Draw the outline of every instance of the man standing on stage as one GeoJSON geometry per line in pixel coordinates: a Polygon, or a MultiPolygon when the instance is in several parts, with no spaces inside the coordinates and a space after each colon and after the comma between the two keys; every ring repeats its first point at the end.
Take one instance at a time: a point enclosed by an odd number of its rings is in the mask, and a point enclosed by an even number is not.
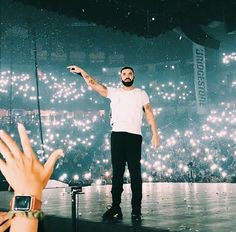
{"type": "Polygon", "coordinates": [[[156,149],[159,145],[159,139],[154,116],[152,110],[147,93],[143,90],[134,87],[133,84],[135,77],[133,68],[129,67],[123,67],[120,72],[120,77],[123,84],[123,88],[117,88],[107,87],[99,83],[81,68],[73,65],[68,67],[70,71],[75,74],[80,74],[84,79],[87,85],[104,97],[108,97],[111,101],[110,105],[111,109],[111,123],[112,127],[111,140],[111,157],[113,173],[112,180],[112,206],[103,215],[103,219],[122,219],[123,217],[120,206],[121,200],[121,195],[123,191],[123,178],[126,162],[127,162],[131,180],[132,200],[131,202],[132,206],[132,219],[141,220],[142,181],[141,172],[141,166],[140,162],[141,158],[141,151],[142,137],[141,130],[143,111],[145,112],[146,118],[151,127],[153,136],[152,137],[152,144],[156,149]]]}

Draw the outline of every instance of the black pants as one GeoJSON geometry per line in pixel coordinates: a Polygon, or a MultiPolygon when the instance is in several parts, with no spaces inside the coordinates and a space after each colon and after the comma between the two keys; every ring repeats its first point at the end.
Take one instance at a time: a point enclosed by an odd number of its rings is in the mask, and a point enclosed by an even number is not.
{"type": "Polygon", "coordinates": [[[141,135],[133,134],[125,132],[112,132],[111,137],[111,154],[113,171],[112,184],[112,191],[111,189],[112,196],[113,206],[118,207],[121,202],[121,195],[123,191],[123,179],[125,168],[126,162],[128,163],[128,167],[130,174],[131,181],[132,199],[131,203],[133,208],[141,208],[142,192],[141,163],[140,165],[141,155],[141,151],[142,137],[141,135]]]}

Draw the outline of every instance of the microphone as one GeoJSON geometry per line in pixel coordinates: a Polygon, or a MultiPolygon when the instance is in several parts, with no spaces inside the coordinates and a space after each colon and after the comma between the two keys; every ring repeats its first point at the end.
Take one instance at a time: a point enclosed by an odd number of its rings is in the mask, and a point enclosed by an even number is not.
{"type": "Polygon", "coordinates": [[[82,77],[83,77],[81,73],[76,73],[76,74],[81,76],[82,77]]]}
{"type": "MultiPolygon", "coordinates": [[[[81,76],[82,77],[83,77],[81,73],[76,73],[76,74],[81,76]]],[[[71,68],[71,70],[75,70],[75,68],[71,68]]]]}

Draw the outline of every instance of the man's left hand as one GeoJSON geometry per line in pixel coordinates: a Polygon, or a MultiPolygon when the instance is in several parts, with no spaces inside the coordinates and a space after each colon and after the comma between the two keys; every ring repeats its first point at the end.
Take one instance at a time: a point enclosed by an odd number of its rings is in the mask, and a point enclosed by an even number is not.
{"type": "Polygon", "coordinates": [[[154,148],[158,148],[160,146],[159,137],[158,135],[153,135],[152,138],[152,145],[154,148]]]}

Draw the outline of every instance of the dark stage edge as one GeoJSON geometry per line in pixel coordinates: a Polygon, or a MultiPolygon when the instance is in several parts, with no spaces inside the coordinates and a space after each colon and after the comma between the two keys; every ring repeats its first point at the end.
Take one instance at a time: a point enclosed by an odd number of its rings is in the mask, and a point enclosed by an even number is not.
{"type": "MultiPolygon", "coordinates": [[[[77,214],[77,231],[84,232],[88,232],[92,231],[99,232],[117,232],[115,231],[129,232],[133,231],[142,232],[192,231],[199,232],[236,232],[236,184],[225,183],[143,183],[143,199],[142,212],[143,216],[141,224],[133,223],[130,216],[131,210],[130,202],[131,198],[130,184],[124,185],[124,191],[122,197],[122,203],[121,205],[124,217],[122,221],[118,222],[103,222],[101,216],[104,212],[111,201],[111,197],[110,192],[111,186],[89,186],[83,188],[84,194],[79,194],[77,198],[79,207],[77,214]]],[[[52,189],[45,189],[43,197],[43,209],[47,216],[44,218],[44,231],[72,231],[71,206],[71,194],[67,193],[65,188],[56,188],[52,189]]],[[[7,210],[12,193],[6,192],[0,192],[0,209],[7,210]]]]}

